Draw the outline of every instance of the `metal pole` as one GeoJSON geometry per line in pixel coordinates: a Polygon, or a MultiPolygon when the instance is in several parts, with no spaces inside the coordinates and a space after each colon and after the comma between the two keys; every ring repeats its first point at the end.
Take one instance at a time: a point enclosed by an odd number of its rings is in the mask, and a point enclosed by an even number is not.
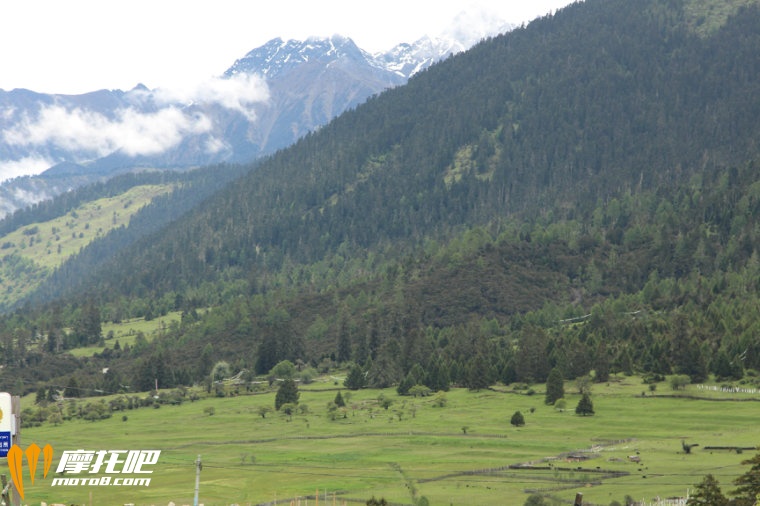
{"type": "Polygon", "coordinates": [[[199,490],[200,474],[201,468],[202,470],[201,457],[199,453],[196,462],[196,478],[195,483],[194,502],[194,506],[198,506],[199,490]]]}
{"type": "MultiPolygon", "coordinates": [[[[20,434],[21,430],[21,411],[20,396],[12,396],[12,413],[14,424],[14,432],[12,435],[12,444],[18,445],[20,448],[21,442],[21,438],[20,434]]],[[[11,505],[16,506],[21,506],[21,497],[19,492],[16,487],[12,485],[11,488],[11,505]]]]}

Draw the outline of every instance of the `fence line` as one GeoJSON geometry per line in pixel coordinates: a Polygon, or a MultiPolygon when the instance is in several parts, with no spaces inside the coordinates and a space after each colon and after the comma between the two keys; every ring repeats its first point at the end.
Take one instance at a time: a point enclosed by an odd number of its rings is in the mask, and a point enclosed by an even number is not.
{"type": "Polygon", "coordinates": [[[687,494],[687,497],[681,498],[656,499],[648,502],[644,500],[636,504],[640,506],[685,506],[689,498],[687,494]]]}
{"type": "Polygon", "coordinates": [[[756,388],[745,388],[732,386],[728,386],[706,385],[700,384],[696,386],[700,390],[704,390],[716,392],[727,393],[735,393],[756,394],[760,393],[760,390],[756,388]]]}

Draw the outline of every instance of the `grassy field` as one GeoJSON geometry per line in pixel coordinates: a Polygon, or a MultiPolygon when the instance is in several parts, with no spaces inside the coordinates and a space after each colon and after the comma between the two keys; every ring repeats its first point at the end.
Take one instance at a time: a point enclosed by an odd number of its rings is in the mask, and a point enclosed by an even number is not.
{"type": "MultiPolygon", "coordinates": [[[[122,321],[118,323],[106,322],[102,324],[102,334],[109,337],[105,340],[105,346],[112,349],[117,339],[121,348],[126,345],[133,346],[137,338],[138,333],[142,333],[147,341],[151,341],[158,335],[163,332],[174,322],[179,323],[181,320],[181,311],[175,311],[162,316],[156,317],[147,321],[143,318],[136,318],[122,321]]],[[[77,357],[82,357],[91,356],[104,350],[103,346],[93,345],[95,346],[81,347],[67,351],[77,357]]]]}
{"type": "MultiPolygon", "coordinates": [[[[300,401],[309,412],[288,417],[279,413],[259,414],[259,406],[273,406],[274,392],[204,399],[175,406],[129,410],[99,422],[72,421],[23,430],[22,445],[50,443],[56,450],[53,472],[63,450],[161,449],[149,487],[51,487],[54,472],[26,487],[27,503],[54,502],[69,504],[193,504],[196,457],[201,456],[200,504],[213,505],[278,503],[287,505],[300,496],[302,505],[317,503],[313,497],[319,489],[322,504],[361,504],[373,495],[397,504],[413,504],[424,496],[431,505],[520,505],[535,491],[569,502],[581,491],[585,504],[608,504],[629,495],[639,500],[683,495],[709,472],[715,475],[727,493],[733,479],[748,469],[739,463],[756,453],[703,449],[707,446],[756,447],[760,442],[758,395],[704,393],[712,399],[674,398],[664,383],[653,396],[637,377],[619,377],[608,385],[593,385],[594,416],[579,417],[573,411],[579,397],[569,392],[566,412],[559,412],[543,404],[543,386],[535,387],[535,395],[517,394],[507,387],[477,392],[456,389],[446,393],[446,406],[437,408],[433,397],[418,398],[400,397],[392,390],[364,390],[350,393],[345,412],[332,421],[326,408],[338,389],[330,380],[302,387],[300,401]],[[510,418],[517,409],[525,415],[525,427],[511,427],[510,418]],[[386,411],[376,400],[382,394],[394,401],[386,411]],[[682,451],[682,440],[701,445],[688,454],[682,451]],[[628,460],[635,454],[641,463],[628,460]]],[[[688,387],[685,394],[703,395],[696,387],[688,387]]]]}

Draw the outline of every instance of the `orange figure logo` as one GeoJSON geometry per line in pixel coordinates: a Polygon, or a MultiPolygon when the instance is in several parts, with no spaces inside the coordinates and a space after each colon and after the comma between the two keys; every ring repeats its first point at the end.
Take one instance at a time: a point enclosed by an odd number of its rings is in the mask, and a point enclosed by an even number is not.
{"type": "MultiPolygon", "coordinates": [[[[41,452],[43,455],[43,478],[46,477],[51,466],[53,458],[53,448],[48,444],[41,450],[37,444],[35,442],[26,449],[26,457],[32,485],[34,484],[36,470],[39,458],[41,452]]],[[[22,472],[23,466],[22,457],[23,453],[20,447],[14,444],[9,451],[7,457],[11,478],[22,500],[24,500],[24,490],[22,472]]]]}

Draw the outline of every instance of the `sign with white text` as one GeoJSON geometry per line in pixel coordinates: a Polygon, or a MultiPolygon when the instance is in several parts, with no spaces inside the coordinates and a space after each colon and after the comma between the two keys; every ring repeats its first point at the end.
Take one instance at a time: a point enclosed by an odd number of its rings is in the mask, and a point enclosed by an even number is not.
{"type": "Polygon", "coordinates": [[[12,444],[13,421],[12,406],[12,395],[5,392],[0,392],[0,457],[7,457],[8,452],[12,444]]]}

